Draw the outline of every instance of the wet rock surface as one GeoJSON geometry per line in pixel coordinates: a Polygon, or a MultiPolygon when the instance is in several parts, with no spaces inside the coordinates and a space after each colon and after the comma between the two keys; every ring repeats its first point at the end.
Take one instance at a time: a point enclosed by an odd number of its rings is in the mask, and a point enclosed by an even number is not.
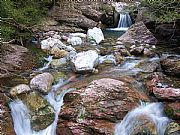
{"type": "Polygon", "coordinates": [[[64,99],[65,104],[63,107],[61,112],[59,116],[59,122],[57,130],[65,130],[64,126],[74,134],[91,134],[92,132],[96,134],[108,134],[106,135],[113,134],[113,127],[118,120],[121,120],[128,111],[134,108],[138,105],[139,99],[148,100],[148,98],[143,94],[132,89],[125,83],[114,79],[105,78],[97,80],[90,83],[88,87],[84,89],[77,90],[73,92],[67,94],[64,99]]]}
{"type": "Polygon", "coordinates": [[[30,116],[30,120],[32,127],[33,130],[37,131],[42,130],[46,128],[51,124],[53,123],[55,117],[55,113],[53,107],[48,103],[49,102],[37,93],[36,92],[32,92],[32,93],[20,96],[20,98],[26,105],[30,112],[29,111],[30,116]]]}

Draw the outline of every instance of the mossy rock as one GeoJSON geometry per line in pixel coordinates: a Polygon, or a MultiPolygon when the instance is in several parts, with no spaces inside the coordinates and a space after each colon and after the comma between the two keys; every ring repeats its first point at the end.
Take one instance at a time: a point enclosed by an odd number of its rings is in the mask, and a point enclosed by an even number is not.
{"type": "Polygon", "coordinates": [[[45,99],[36,92],[32,92],[28,94],[21,95],[20,99],[25,103],[30,112],[30,120],[32,127],[33,130],[37,131],[42,130],[46,128],[53,123],[53,122],[55,118],[55,112],[52,106],[48,103],[46,99],[45,99]]]}

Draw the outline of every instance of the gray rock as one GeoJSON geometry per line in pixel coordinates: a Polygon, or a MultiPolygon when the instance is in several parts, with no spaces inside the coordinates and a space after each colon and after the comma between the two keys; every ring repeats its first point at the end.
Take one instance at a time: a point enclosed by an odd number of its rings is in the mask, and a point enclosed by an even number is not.
{"type": "Polygon", "coordinates": [[[75,72],[92,72],[94,70],[94,66],[95,68],[98,64],[98,55],[97,51],[93,50],[89,50],[89,51],[77,53],[76,56],[71,59],[71,63],[72,67],[75,72]]]}
{"type": "Polygon", "coordinates": [[[52,75],[49,73],[43,73],[41,74],[40,74],[36,76],[32,79],[31,78],[30,84],[30,88],[33,89],[34,89],[46,94],[51,90],[51,87],[54,79],[52,75]]]}
{"type": "Polygon", "coordinates": [[[20,84],[16,86],[12,88],[11,88],[10,92],[11,96],[13,96],[14,97],[23,93],[26,93],[32,90],[30,88],[28,85],[24,84],[20,84]]]}

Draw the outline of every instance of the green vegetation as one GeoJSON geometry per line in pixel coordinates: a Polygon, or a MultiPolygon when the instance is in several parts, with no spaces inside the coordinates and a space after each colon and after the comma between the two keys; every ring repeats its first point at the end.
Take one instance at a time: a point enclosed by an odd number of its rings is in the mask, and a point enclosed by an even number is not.
{"type": "Polygon", "coordinates": [[[148,16],[155,21],[158,22],[162,23],[167,22],[172,22],[176,20],[176,19],[180,19],[180,1],[178,0],[143,0],[142,2],[142,6],[147,7],[150,9],[150,12],[148,12],[148,16]]]}
{"type": "Polygon", "coordinates": [[[11,39],[24,39],[32,34],[31,30],[33,26],[37,24],[40,20],[43,17],[47,15],[48,8],[52,5],[52,0],[9,0],[4,0],[0,1],[0,11],[1,21],[1,27],[2,39],[3,37],[4,41],[7,41],[11,39]]]}

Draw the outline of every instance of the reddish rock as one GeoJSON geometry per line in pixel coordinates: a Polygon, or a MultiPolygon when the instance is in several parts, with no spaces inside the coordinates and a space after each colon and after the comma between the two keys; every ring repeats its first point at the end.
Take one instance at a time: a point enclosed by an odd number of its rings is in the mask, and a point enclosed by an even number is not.
{"type": "Polygon", "coordinates": [[[23,71],[25,70],[32,69],[33,65],[33,60],[31,56],[30,58],[30,54],[27,48],[21,46],[8,44],[5,44],[0,47],[1,53],[2,55],[0,57],[0,78],[6,77],[10,75],[9,72],[23,71]]]}
{"type": "MultiPolygon", "coordinates": [[[[59,116],[59,122],[57,132],[61,135],[61,131],[66,132],[64,131],[70,132],[74,135],[84,135],[97,134],[112,135],[114,131],[114,126],[118,121],[123,119],[127,112],[131,110],[137,106],[139,102],[139,100],[143,100],[147,101],[148,97],[134,89],[130,88],[128,84],[118,80],[106,78],[96,80],[90,83],[88,87],[68,93],[64,98],[64,105],[59,116]]],[[[65,135],[68,133],[63,133],[65,135]]]]}
{"type": "Polygon", "coordinates": [[[180,76],[180,56],[167,56],[167,57],[162,59],[160,63],[161,63],[162,69],[163,69],[165,73],[170,74],[168,75],[180,76]]]}
{"type": "Polygon", "coordinates": [[[7,105],[7,102],[8,98],[2,93],[0,93],[0,134],[3,135],[15,135],[14,129],[13,126],[12,118],[11,117],[9,108],[5,105],[7,105]]]}
{"type": "Polygon", "coordinates": [[[120,41],[124,43],[127,43],[131,45],[138,44],[151,44],[155,45],[157,42],[157,40],[153,35],[147,28],[143,22],[141,21],[139,22],[138,22],[132,25],[128,30],[127,32],[126,30],[126,34],[125,32],[119,39],[118,37],[118,41],[120,41]]]}
{"type": "Polygon", "coordinates": [[[180,89],[172,88],[160,88],[154,87],[153,90],[154,95],[158,98],[161,99],[175,100],[179,100],[180,98],[180,89]]]}

